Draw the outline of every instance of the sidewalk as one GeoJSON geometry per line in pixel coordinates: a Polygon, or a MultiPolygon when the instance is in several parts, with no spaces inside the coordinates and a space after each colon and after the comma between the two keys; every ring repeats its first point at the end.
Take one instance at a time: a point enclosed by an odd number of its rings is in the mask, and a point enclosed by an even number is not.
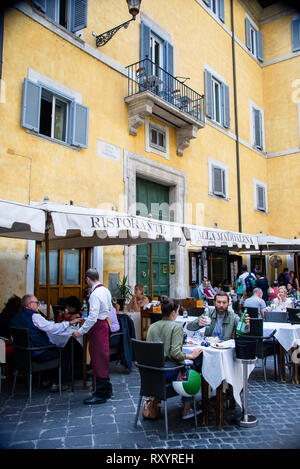
{"type": "Polygon", "coordinates": [[[258,425],[252,428],[243,428],[230,424],[230,415],[224,408],[224,425],[222,430],[216,429],[213,405],[210,410],[209,427],[199,426],[196,433],[193,424],[193,419],[185,421],[180,420],[181,410],[180,397],[168,400],[169,430],[169,438],[165,437],[163,417],[156,421],[141,420],[136,429],[133,425],[139,393],[139,374],[135,366],[130,374],[126,374],[121,366],[111,364],[111,377],[115,396],[105,404],[93,406],[87,406],[82,403],[83,399],[89,395],[89,390],[83,390],[81,381],[76,381],[74,393],[67,391],[60,396],[43,389],[39,389],[34,385],[31,404],[28,399],[27,389],[24,383],[17,383],[15,397],[10,397],[11,383],[3,380],[0,398],[0,448],[5,449],[152,449],[300,449],[300,389],[291,383],[289,374],[286,385],[272,379],[272,358],[268,366],[267,385],[263,379],[263,372],[259,362],[249,379],[249,412],[258,417],[258,425]]]}

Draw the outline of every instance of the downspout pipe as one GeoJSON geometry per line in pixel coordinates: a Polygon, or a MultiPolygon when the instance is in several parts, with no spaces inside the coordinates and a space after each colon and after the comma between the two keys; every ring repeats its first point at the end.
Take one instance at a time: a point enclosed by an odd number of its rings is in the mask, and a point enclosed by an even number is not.
{"type": "Polygon", "coordinates": [[[237,97],[236,72],[235,46],[234,21],[234,15],[233,0],[231,0],[231,17],[232,39],[232,52],[233,74],[234,101],[235,124],[236,134],[236,159],[237,181],[237,188],[238,210],[238,222],[239,232],[242,232],[242,224],[241,201],[241,194],[240,173],[240,169],[239,146],[239,137],[238,120],[237,97]]]}
{"type": "Polygon", "coordinates": [[[2,72],[3,54],[3,41],[4,23],[4,9],[1,5],[0,8],[0,81],[2,78],[2,72]]]}

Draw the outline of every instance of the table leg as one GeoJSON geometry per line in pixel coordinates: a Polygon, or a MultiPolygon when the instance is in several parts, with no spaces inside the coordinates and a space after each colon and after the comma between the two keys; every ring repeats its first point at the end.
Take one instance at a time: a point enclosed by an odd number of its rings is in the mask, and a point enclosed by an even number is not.
{"type": "Polygon", "coordinates": [[[223,382],[217,387],[216,392],[216,424],[218,429],[222,429],[223,423],[223,382]]]}
{"type": "Polygon", "coordinates": [[[279,364],[281,380],[282,383],[286,383],[285,365],[285,353],[284,349],[281,344],[279,348],[279,364]]]}
{"type": "Polygon", "coordinates": [[[209,391],[209,386],[205,379],[202,376],[202,408],[203,412],[202,425],[208,426],[209,403],[209,395],[208,397],[209,391]]]}
{"type": "MultiPolygon", "coordinates": [[[[292,369],[292,380],[293,384],[299,385],[298,376],[298,363],[295,363],[292,359],[292,365],[291,363],[292,369]]],[[[292,352],[291,354],[293,357],[293,352],[299,348],[297,347],[293,347],[291,351],[292,352]]]]}
{"type": "Polygon", "coordinates": [[[87,336],[85,333],[83,336],[83,359],[82,374],[83,384],[83,388],[86,388],[87,378],[86,370],[87,366],[86,367],[87,353],[87,336]]]}
{"type": "Polygon", "coordinates": [[[75,340],[72,336],[71,338],[71,391],[74,392],[74,340],[75,340]]]}

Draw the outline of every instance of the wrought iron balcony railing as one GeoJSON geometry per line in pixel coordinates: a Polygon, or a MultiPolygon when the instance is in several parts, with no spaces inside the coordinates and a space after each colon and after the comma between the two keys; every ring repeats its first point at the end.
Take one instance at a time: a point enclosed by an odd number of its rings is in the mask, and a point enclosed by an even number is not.
{"type": "Polygon", "coordinates": [[[174,77],[149,59],[147,58],[126,67],[128,71],[128,97],[145,91],[149,91],[155,95],[173,105],[180,110],[186,112],[199,121],[205,123],[204,108],[204,96],[198,93],[174,77]]]}

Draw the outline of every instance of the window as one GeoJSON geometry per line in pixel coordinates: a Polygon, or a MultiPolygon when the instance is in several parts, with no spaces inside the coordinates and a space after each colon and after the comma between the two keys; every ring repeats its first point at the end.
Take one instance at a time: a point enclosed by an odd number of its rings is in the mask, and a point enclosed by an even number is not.
{"type": "Polygon", "coordinates": [[[251,136],[251,144],[258,149],[263,151],[265,147],[264,140],[264,115],[263,110],[253,103],[250,102],[250,114],[251,136]]]}
{"type": "Polygon", "coordinates": [[[225,22],[225,15],[224,4],[224,0],[203,0],[204,2],[212,11],[222,22],[225,22]]]}
{"type": "Polygon", "coordinates": [[[46,16],[67,29],[73,33],[87,27],[87,18],[88,0],[33,0],[33,2],[46,16]]]}
{"type": "Polygon", "coordinates": [[[164,158],[169,159],[169,131],[168,126],[161,125],[157,123],[152,121],[148,117],[145,121],[145,137],[146,151],[157,154],[164,157],[164,158]]]}
{"type": "Polygon", "coordinates": [[[292,51],[295,52],[300,50],[300,15],[298,14],[293,16],[292,21],[291,27],[292,31],[292,51]]]}
{"type": "Polygon", "coordinates": [[[151,125],[149,126],[150,134],[150,146],[157,148],[163,151],[167,150],[166,149],[166,136],[165,131],[159,129],[154,127],[155,126],[151,125]]]}
{"type": "MultiPolygon", "coordinates": [[[[147,56],[150,60],[173,76],[174,74],[173,65],[174,55],[173,51],[173,47],[168,40],[163,37],[168,35],[162,31],[157,32],[153,30],[151,26],[142,21],[141,24],[141,33],[140,56],[140,60],[144,60],[147,56]]],[[[156,75],[158,73],[153,73],[156,75]]]]}
{"type": "Polygon", "coordinates": [[[223,199],[228,200],[228,166],[222,162],[208,157],[208,163],[209,185],[209,194],[223,199]]]}
{"type": "Polygon", "coordinates": [[[205,78],[206,100],[206,112],[207,116],[219,124],[227,128],[230,128],[230,105],[229,88],[218,76],[207,69],[205,69],[205,78]]]}
{"type": "Polygon", "coordinates": [[[25,78],[23,88],[23,96],[21,126],[36,132],[41,135],[48,137],[54,141],[63,142],[72,145],[87,148],[88,142],[88,131],[89,109],[81,104],[77,103],[74,99],[63,94],[59,91],[53,90],[48,87],[25,78]]]}
{"type": "Polygon", "coordinates": [[[246,45],[249,50],[258,60],[263,61],[263,43],[262,34],[253,24],[247,16],[245,21],[246,29],[246,45]]]}
{"type": "Polygon", "coordinates": [[[262,182],[255,179],[253,179],[254,200],[255,204],[254,203],[254,208],[259,211],[267,213],[267,188],[266,184],[262,182]]]}

